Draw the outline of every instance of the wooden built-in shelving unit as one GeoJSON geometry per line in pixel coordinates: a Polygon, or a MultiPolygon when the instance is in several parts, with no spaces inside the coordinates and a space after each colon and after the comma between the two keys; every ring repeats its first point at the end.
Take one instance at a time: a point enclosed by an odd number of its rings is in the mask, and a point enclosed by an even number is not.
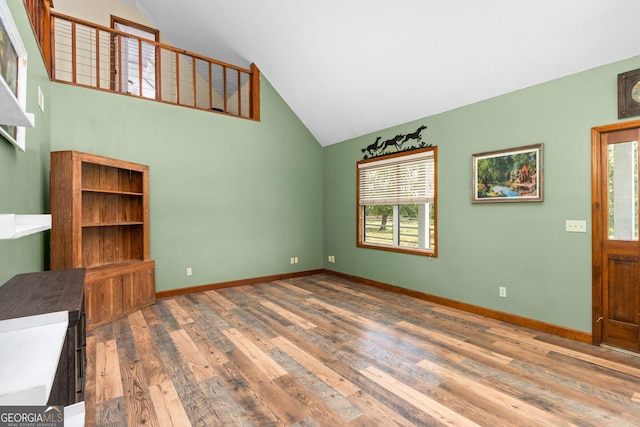
{"type": "Polygon", "coordinates": [[[52,230],[51,269],[58,269],[85,267],[87,270],[85,288],[87,323],[89,329],[102,325],[155,302],[155,262],[149,259],[149,166],[73,151],[51,152],[51,196],[52,230]]]}

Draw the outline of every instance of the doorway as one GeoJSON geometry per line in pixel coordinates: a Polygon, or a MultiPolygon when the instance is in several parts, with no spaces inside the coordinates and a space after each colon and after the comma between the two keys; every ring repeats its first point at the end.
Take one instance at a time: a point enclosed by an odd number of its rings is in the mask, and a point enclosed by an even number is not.
{"type": "Polygon", "coordinates": [[[593,344],[598,345],[602,344],[634,351],[640,351],[640,243],[638,235],[638,193],[639,183],[638,168],[640,132],[640,120],[592,128],[592,258],[593,344]]]}
{"type": "Polygon", "coordinates": [[[131,37],[120,36],[114,39],[112,66],[112,89],[138,96],[149,98],[156,98],[156,44],[142,40],[146,39],[155,42],[159,42],[159,31],[141,24],[111,15],[111,25],[113,29],[136,36],[135,38],[131,37]]]}

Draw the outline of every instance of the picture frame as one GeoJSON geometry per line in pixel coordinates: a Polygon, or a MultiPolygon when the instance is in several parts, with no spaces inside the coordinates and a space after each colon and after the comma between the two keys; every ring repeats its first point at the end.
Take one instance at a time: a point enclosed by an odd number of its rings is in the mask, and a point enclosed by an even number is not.
{"type": "Polygon", "coordinates": [[[26,112],[27,62],[27,52],[12,16],[6,0],[0,0],[0,59],[0,115],[4,120],[0,125],[0,140],[5,139],[22,151],[26,150],[26,132],[25,127],[34,127],[34,115],[26,112]]]}
{"type": "Polygon", "coordinates": [[[498,203],[543,202],[543,143],[532,145],[480,153],[472,155],[472,203],[498,203]]]}
{"type": "Polygon", "coordinates": [[[623,73],[618,74],[618,119],[640,116],[640,69],[637,69],[623,73]]]}

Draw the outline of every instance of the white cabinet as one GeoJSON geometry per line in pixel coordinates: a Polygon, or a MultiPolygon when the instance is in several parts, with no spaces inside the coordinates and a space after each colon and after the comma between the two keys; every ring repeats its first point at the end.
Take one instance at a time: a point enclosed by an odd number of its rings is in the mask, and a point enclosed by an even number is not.
{"type": "Polygon", "coordinates": [[[46,405],[52,388],[68,327],[68,311],[57,312],[0,321],[0,367],[0,405],[5,406],[10,405],[33,406],[46,405]]]}

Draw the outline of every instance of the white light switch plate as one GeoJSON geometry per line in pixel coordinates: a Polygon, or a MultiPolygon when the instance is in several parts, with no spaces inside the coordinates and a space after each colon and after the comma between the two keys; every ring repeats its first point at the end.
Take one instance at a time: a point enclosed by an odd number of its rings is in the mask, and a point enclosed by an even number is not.
{"type": "Polygon", "coordinates": [[[586,233],[587,229],[586,228],[586,221],[584,220],[566,220],[566,231],[569,232],[581,232],[586,233]]]}
{"type": "Polygon", "coordinates": [[[38,86],[38,105],[42,112],[44,112],[44,107],[45,109],[44,102],[44,95],[42,91],[40,86],[38,86]]]}

